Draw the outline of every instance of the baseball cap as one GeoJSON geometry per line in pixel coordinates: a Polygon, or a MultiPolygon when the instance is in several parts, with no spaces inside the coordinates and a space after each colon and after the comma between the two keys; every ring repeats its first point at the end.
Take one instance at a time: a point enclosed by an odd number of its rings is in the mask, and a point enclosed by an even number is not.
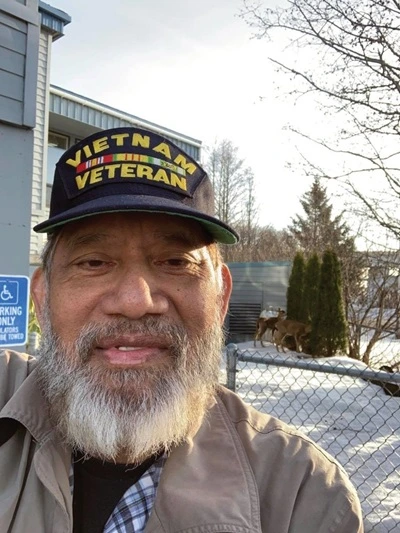
{"type": "Polygon", "coordinates": [[[170,214],[197,220],[218,243],[231,244],[238,242],[239,238],[235,230],[215,217],[214,194],[211,182],[203,168],[177,145],[164,137],[152,131],[131,127],[125,127],[100,131],[80,141],[65,152],[56,165],[50,205],[49,219],[35,226],[34,230],[39,233],[50,233],[67,223],[98,214],[121,212],[148,212],[170,214]]]}

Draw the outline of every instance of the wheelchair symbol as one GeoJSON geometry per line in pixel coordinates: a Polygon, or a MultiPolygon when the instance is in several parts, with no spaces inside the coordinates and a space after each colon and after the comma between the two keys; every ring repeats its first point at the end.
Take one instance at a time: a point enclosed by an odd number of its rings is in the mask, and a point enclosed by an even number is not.
{"type": "Polygon", "coordinates": [[[0,299],[3,301],[7,301],[13,299],[13,296],[9,291],[6,284],[5,285],[4,283],[3,288],[0,294],[0,299]]]}

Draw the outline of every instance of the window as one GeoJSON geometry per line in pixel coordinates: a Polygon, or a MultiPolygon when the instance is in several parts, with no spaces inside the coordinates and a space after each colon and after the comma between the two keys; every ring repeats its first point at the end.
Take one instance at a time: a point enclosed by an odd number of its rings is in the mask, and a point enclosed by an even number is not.
{"type": "Polygon", "coordinates": [[[59,134],[60,133],[49,132],[48,137],[48,146],[50,147],[54,147],[62,149],[63,149],[64,152],[68,147],[69,143],[69,137],[65,135],[59,134]]]}

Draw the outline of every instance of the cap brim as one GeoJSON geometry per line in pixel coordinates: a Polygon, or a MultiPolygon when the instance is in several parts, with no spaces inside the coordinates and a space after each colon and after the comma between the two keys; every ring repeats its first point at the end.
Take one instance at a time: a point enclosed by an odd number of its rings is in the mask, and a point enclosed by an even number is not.
{"type": "Polygon", "coordinates": [[[50,218],[34,227],[34,231],[38,233],[51,233],[56,229],[65,224],[87,217],[106,213],[127,212],[146,212],[161,213],[189,218],[195,220],[204,226],[207,232],[218,242],[225,244],[236,244],[239,240],[239,236],[231,227],[217,219],[196,210],[179,202],[164,198],[142,195],[128,196],[130,195],[115,195],[111,196],[106,196],[92,200],[63,212],[62,214],[50,218]]]}

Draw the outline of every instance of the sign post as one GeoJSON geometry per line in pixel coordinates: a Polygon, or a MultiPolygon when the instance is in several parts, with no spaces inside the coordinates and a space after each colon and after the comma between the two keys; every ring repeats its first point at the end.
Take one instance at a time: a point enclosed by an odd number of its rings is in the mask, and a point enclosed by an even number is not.
{"type": "Polygon", "coordinates": [[[11,346],[21,346],[27,344],[29,313],[29,279],[27,276],[11,275],[4,275],[0,274],[0,347],[11,346]]]}

